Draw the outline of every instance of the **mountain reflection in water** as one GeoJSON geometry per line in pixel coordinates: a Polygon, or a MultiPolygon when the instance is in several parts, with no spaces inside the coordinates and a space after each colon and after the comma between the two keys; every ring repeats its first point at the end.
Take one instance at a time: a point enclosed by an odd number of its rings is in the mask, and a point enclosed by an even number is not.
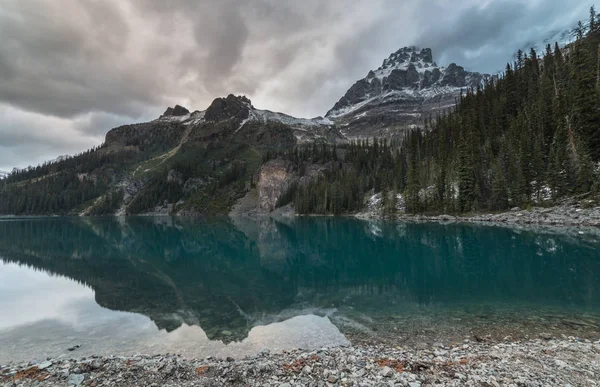
{"type": "Polygon", "coordinates": [[[393,307],[400,310],[431,305],[449,305],[482,302],[548,304],[596,309],[600,306],[598,294],[600,267],[598,234],[560,233],[458,224],[412,223],[402,224],[382,222],[374,223],[342,218],[296,218],[283,220],[217,219],[198,220],[162,217],[134,217],[130,218],[37,218],[0,220],[0,258],[4,261],[72,279],[92,289],[97,304],[114,311],[132,312],[146,316],[159,328],[170,332],[182,326],[200,326],[208,339],[227,343],[245,339],[252,328],[309,313],[325,315],[340,308],[349,308],[370,316],[393,307]]]}

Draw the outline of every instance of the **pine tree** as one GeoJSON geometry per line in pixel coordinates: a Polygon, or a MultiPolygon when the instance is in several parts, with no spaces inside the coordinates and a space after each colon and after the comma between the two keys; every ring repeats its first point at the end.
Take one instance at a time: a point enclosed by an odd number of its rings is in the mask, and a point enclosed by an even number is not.
{"type": "Polygon", "coordinates": [[[505,174],[500,160],[496,160],[493,165],[492,174],[492,189],[490,208],[493,210],[499,211],[508,209],[508,195],[505,174]]]}

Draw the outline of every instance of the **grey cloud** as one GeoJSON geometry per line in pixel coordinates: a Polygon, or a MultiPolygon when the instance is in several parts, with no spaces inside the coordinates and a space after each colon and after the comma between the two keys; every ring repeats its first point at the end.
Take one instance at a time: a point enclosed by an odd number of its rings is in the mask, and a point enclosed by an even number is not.
{"type": "Polygon", "coordinates": [[[0,101],[29,110],[65,117],[88,112],[92,110],[107,111],[133,115],[140,110],[140,106],[158,102],[153,93],[148,91],[157,85],[144,69],[136,69],[119,63],[125,51],[129,28],[120,11],[108,2],[87,1],[83,2],[65,0],[60,2],[41,2],[35,6],[32,2],[8,2],[0,15],[0,34],[3,40],[0,50],[0,60],[2,71],[0,75],[0,101]]]}
{"type": "Polygon", "coordinates": [[[216,97],[232,93],[249,95],[256,106],[300,116],[323,115],[352,84],[399,47],[414,44],[433,48],[435,58],[441,65],[454,61],[473,70],[490,72],[501,70],[517,48],[545,38],[548,33],[570,27],[576,20],[587,16],[587,6],[575,0],[548,1],[536,0],[488,0],[483,7],[480,0],[443,1],[345,0],[291,2],[276,0],[146,0],[142,1],[126,0],[5,0],[0,5],[0,114],[0,148],[0,170],[10,163],[17,165],[29,164],[34,151],[9,152],[8,149],[44,149],[43,154],[75,153],[101,142],[104,133],[114,126],[159,116],[167,105],[182,104],[191,109],[204,109],[216,97]],[[4,117],[19,117],[19,125],[8,128],[4,117]],[[68,133],[70,140],[59,144],[49,134],[60,138],[60,133],[68,133]]]}
{"type": "Polygon", "coordinates": [[[506,0],[502,1],[493,1],[485,5],[475,4],[465,8],[462,12],[451,14],[443,7],[438,6],[431,10],[434,19],[446,22],[428,25],[417,39],[417,44],[430,46],[439,60],[445,63],[453,61],[464,65],[473,70],[493,73],[504,69],[504,64],[511,60],[513,53],[520,49],[529,49],[531,45],[542,43],[545,39],[559,31],[569,30],[580,18],[585,17],[588,6],[577,1],[543,1],[506,0]]]}

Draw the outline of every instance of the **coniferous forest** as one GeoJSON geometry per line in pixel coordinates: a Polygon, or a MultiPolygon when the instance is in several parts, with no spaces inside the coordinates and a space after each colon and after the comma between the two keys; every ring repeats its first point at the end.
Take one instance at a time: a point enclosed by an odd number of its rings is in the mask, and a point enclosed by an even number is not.
{"type": "Polygon", "coordinates": [[[384,212],[393,213],[397,198],[396,193],[402,193],[408,213],[464,213],[482,211],[499,211],[518,206],[553,204],[568,196],[599,194],[600,188],[600,15],[591,7],[589,23],[580,23],[574,31],[577,39],[565,48],[548,45],[543,53],[518,51],[514,63],[508,63],[503,76],[490,78],[481,88],[470,90],[460,98],[455,112],[426,121],[425,130],[410,131],[401,145],[365,141],[350,144],[343,165],[304,187],[297,188],[295,204],[298,213],[336,213],[357,211],[365,206],[362,196],[366,191],[382,192],[384,212]]]}

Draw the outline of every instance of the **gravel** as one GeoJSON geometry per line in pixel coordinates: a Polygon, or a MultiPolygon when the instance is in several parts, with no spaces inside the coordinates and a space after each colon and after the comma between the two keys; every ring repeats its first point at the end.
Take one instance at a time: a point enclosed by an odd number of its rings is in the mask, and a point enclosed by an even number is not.
{"type": "MultiPolygon", "coordinates": [[[[518,208],[514,208],[507,212],[492,214],[484,214],[457,216],[447,215],[437,215],[433,216],[402,214],[397,216],[397,220],[426,221],[457,222],[490,223],[532,225],[555,226],[574,226],[578,227],[583,226],[600,227],[600,208],[595,201],[589,200],[585,200],[579,201],[572,199],[552,207],[535,207],[525,210],[518,208]]],[[[371,219],[381,218],[380,212],[374,211],[356,214],[356,218],[371,219]]]]}
{"type": "Polygon", "coordinates": [[[380,345],[367,345],[331,348],[310,351],[296,350],[272,355],[266,351],[255,357],[233,360],[209,358],[197,360],[185,359],[177,355],[119,357],[115,356],[74,359],[59,358],[38,362],[0,366],[0,386],[129,386],[133,385],[160,386],[262,386],[282,387],[303,386],[405,386],[415,387],[438,386],[545,386],[550,385],[593,386],[600,385],[600,342],[570,337],[564,339],[538,339],[520,342],[488,343],[462,342],[447,346],[439,344],[420,350],[380,345]]]}

